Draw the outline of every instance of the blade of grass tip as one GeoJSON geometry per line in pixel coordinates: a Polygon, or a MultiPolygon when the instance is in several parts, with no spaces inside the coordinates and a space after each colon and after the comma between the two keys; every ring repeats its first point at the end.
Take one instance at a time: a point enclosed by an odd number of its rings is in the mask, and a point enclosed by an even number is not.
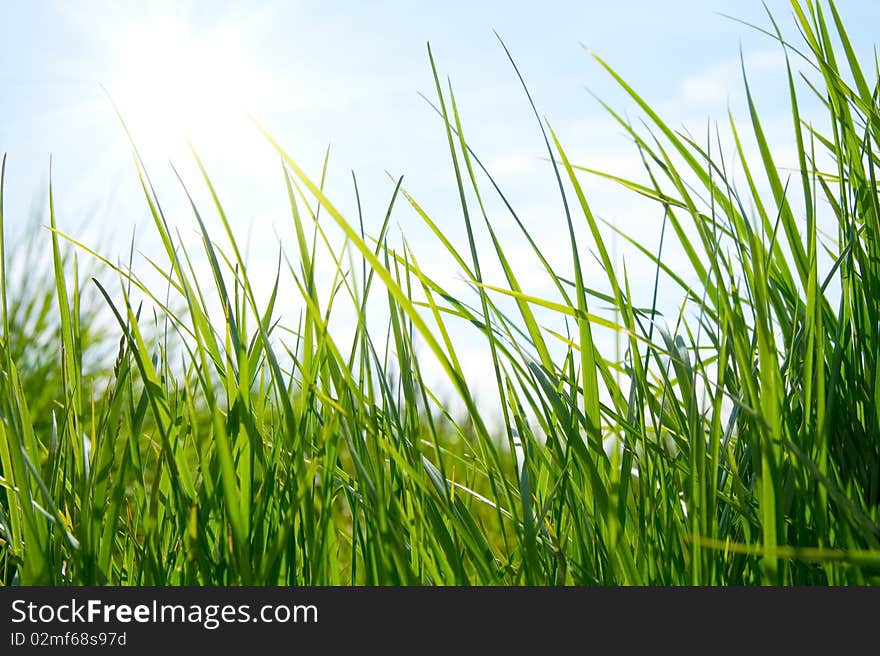
{"type": "MultiPolygon", "coordinates": [[[[572,218],[560,171],[556,163],[551,145],[545,128],[527,85],[508,48],[496,31],[495,33],[519,80],[540,128],[547,151],[549,155],[562,202],[568,229],[576,286],[576,296],[579,313],[584,316],[588,311],[583,274],[572,218]]],[[[589,423],[588,436],[592,438],[598,447],[602,446],[601,421],[599,406],[599,387],[592,332],[588,322],[582,318],[578,317],[579,336],[582,347],[580,351],[581,363],[582,391],[584,411],[589,423]]]]}
{"type": "MultiPolygon", "coordinates": [[[[687,207],[683,202],[665,194],[660,190],[646,186],[625,178],[582,165],[572,164],[572,168],[577,171],[580,171],[612,181],[629,190],[650,199],[666,205],[677,207],[681,209],[687,209],[687,207]]],[[[642,145],[636,142],[636,147],[641,151],[643,151],[642,145]]]]}
{"type": "MultiPolygon", "coordinates": [[[[355,171],[351,170],[353,189],[355,197],[359,232],[362,240],[366,241],[366,233],[364,225],[364,219],[359,187],[357,181],[355,171]]],[[[366,285],[367,277],[367,263],[365,259],[361,258],[361,278],[362,284],[366,285]]],[[[359,325],[364,325],[360,320],[363,314],[363,310],[359,310],[359,321],[359,325]]],[[[356,298],[352,298],[355,305],[359,305],[356,298]]],[[[353,339],[353,343],[357,341],[353,339]]]]}
{"type": "Polygon", "coordinates": [[[802,285],[806,285],[808,275],[806,257],[795,218],[785,194],[784,189],[758,114],[748,80],[745,67],[745,61],[741,50],[740,59],[743,81],[754,135],[756,139],[764,166],[764,170],[771,187],[772,192],[779,209],[788,244],[791,249],[797,271],[802,285]]]}
{"type": "MultiPolygon", "coordinates": [[[[355,301],[358,306],[359,318],[359,330],[363,330],[363,337],[368,343],[372,342],[366,330],[366,307],[375,274],[374,270],[369,267],[366,259],[362,257],[363,287],[360,302],[355,301]]],[[[376,244],[374,254],[377,258],[383,247],[387,247],[385,241],[396,199],[401,190],[403,176],[400,176],[397,180],[382,223],[378,236],[375,240],[376,244]]],[[[364,238],[364,231],[361,225],[362,238],[364,238]]]]}
{"type": "MultiPolygon", "coordinates": [[[[780,39],[777,34],[756,24],[722,12],[715,12],[721,17],[744,26],[759,33],[776,40],[780,39]]],[[[782,45],[799,56],[803,61],[806,64],[819,71],[819,69],[815,62],[805,53],[800,50],[792,43],[788,40],[782,40],[782,45]]],[[[796,13],[799,9],[799,0],[790,0],[791,4],[795,9],[796,13]]],[[[801,35],[806,42],[808,40],[801,30],[801,35]]],[[[762,1],[762,4],[766,9],[767,3],[762,1]]]]}
{"type": "MultiPolygon", "coordinates": [[[[267,336],[271,335],[274,329],[274,325],[272,319],[277,301],[280,282],[282,255],[281,245],[279,244],[275,276],[271,289],[270,296],[265,309],[261,315],[260,322],[267,336]]],[[[261,356],[265,350],[265,345],[262,340],[257,341],[255,336],[250,357],[249,369],[254,377],[257,375],[261,356]]],[[[281,320],[277,319],[275,323],[281,320]]]]}
{"type": "MultiPolygon", "coordinates": [[[[477,165],[489,181],[504,206],[527,241],[533,253],[538,259],[562,298],[568,303],[572,303],[562,283],[567,281],[556,273],[513,207],[510,201],[503,192],[498,183],[471,147],[465,142],[465,150],[477,165]]],[[[442,117],[442,113],[438,107],[420,92],[420,97],[425,100],[438,116],[442,117]]],[[[494,230],[487,224],[494,243],[496,239],[494,230]]],[[[518,285],[511,284],[513,289],[519,289],[518,285]]],[[[569,282],[570,286],[574,287],[574,282],[569,282]]]]}
{"type": "MultiPolygon", "coordinates": [[[[791,66],[787,49],[783,49],[785,60],[788,81],[790,105],[792,110],[792,118],[796,140],[796,145],[802,181],[807,222],[807,230],[808,240],[815,232],[813,224],[814,219],[812,198],[810,191],[808,168],[806,164],[806,155],[801,127],[801,119],[791,66]]],[[[782,33],[771,13],[767,10],[769,18],[781,42],[782,40],[782,33]]]]}
{"type": "MultiPolygon", "coordinates": [[[[314,275],[314,265],[312,258],[314,251],[308,244],[296,197],[289,174],[282,158],[281,163],[298,245],[302,272],[306,287],[306,291],[315,305],[319,305],[320,301],[315,288],[314,275]]],[[[310,385],[310,380],[314,373],[314,368],[312,364],[314,357],[313,314],[307,311],[304,318],[303,337],[303,385],[307,390],[310,385]]]]}
{"type": "MultiPolygon", "coordinates": [[[[208,234],[206,227],[199,211],[188,189],[174,165],[170,164],[172,169],[182,187],[197,221],[203,239],[203,243],[211,268],[223,311],[229,326],[229,337],[232,341],[236,359],[231,362],[234,369],[234,374],[238,376],[238,369],[243,351],[239,330],[232,302],[230,298],[217,256],[217,252],[208,234]]],[[[239,258],[237,246],[234,247],[239,258]]]]}
{"type": "Polygon", "coordinates": [[[50,157],[48,192],[50,223],[52,231],[52,251],[54,274],[59,312],[62,354],[62,367],[64,374],[66,403],[70,409],[65,415],[65,420],[70,422],[71,445],[76,463],[81,466],[83,462],[83,449],[79,420],[82,415],[80,401],[80,377],[76,361],[76,350],[73,323],[62,257],[57,234],[53,231],[57,229],[52,172],[52,161],[50,157]]]}

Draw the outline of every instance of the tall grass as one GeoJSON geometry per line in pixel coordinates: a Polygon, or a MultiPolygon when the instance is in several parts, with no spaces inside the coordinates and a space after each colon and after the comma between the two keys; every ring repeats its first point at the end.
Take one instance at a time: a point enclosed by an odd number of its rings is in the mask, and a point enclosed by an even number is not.
{"type": "Polygon", "coordinates": [[[880,581],[880,238],[878,72],[859,63],[835,6],[792,0],[802,44],[787,43],[774,23],[767,32],[786,52],[791,125],[797,148],[796,172],[781,172],[744,76],[749,123],[727,125],[736,146],[725,152],[714,137],[702,143],[672,129],[607,63],[596,58],[646,117],[639,129],[608,107],[641,156],[645,171],[626,180],[572,162],[557,136],[534,112],[561,199],[559,224],[571,243],[567,259],[544,252],[469,144],[452,88],[443,84],[431,55],[441,133],[448,143],[467,242],[455,245],[397,179],[392,186],[384,222],[368,233],[362,216],[345,216],[322,190],[327,167],[314,179],[263,129],[280,156],[296,248],[280,258],[270,290],[250,273],[207,167],[192,153],[213,206],[191,206],[203,252],[188,252],[168,219],[134,145],[136,171],[163,250],[148,261],[168,289],[151,289],[130,264],[117,264],[57,229],[51,183],[48,200],[53,275],[48,285],[11,286],[6,271],[16,253],[2,240],[2,342],[0,346],[0,579],[5,584],[871,584],[880,581]],[[600,174],[656,204],[664,234],[658,246],[625,235],[657,274],[646,305],[606,246],[607,229],[592,211],[583,178],[600,174]],[[470,294],[454,294],[420,267],[417,253],[388,239],[392,215],[408,203],[468,279],[470,294]],[[89,285],[97,289],[115,323],[103,343],[119,345],[111,373],[86,373],[84,354],[96,321],[79,300],[89,285]],[[476,328],[491,358],[495,397],[477,401],[452,334],[463,321],[476,328]],[[555,288],[552,296],[535,297],[506,248],[510,234],[524,237],[555,288]],[[428,383],[427,367],[437,362],[465,413],[453,413],[428,383]],[[827,131],[800,120],[803,88],[827,109],[827,131]],[[681,290],[681,313],[661,317],[657,294],[662,279],[681,290]],[[34,339],[20,312],[37,303],[52,340],[34,339]],[[293,326],[278,320],[276,302],[295,294],[303,311],[293,326]],[[504,287],[483,282],[487,263],[483,233],[507,281],[504,287]],[[614,330],[626,349],[618,359],[599,348],[598,331],[614,330]],[[690,270],[672,269],[663,254],[672,239],[686,254],[690,270]],[[591,248],[601,263],[605,280],[588,279],[585,263],[591,248]],[[71,257],[100,264],[92,280],[83,279],[71,257]],[[329,288],[317,278],[322,255],[336,271],[329,288]],[[545,318],[556,315],[572,327],[568,336],[547,328],[545,318]],[[350,331],[335,329],[343,305],[356,317],[350,331]],[[218,216],[226,235],[209,235],[203,215],[218,216]],[[837,236],[820,238],[820,216],[836,225],[837,236]],[[342,231],[345,245],[333,248],[330,231],[342,231]],[[758,145],[759,161],[746,156],[748,140],[758,145]],[[500,199],[504,214],[489,210],[490,195],[500,199]]]}

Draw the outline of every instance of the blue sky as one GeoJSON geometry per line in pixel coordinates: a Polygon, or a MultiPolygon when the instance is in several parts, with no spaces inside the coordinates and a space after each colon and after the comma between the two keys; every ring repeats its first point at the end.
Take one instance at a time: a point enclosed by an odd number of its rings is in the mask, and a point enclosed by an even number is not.
{"type": "MultiPolygon", "coordinates": [[[[167,161],[171,158],[200,203],[206,200],[190,159],[168,133],[169,116],[188,113],[186,127],[212,176],[237,231],[249,242],[255,269],[271,275],[279,237],[288,248],[294,244],[278,158],[244,115],[254,114],[316,178],[326,146],[332,145],[328,193],[346,213],[354,210],[350,171],[357,173],[368,231],[379,226],[393,187],[385,172],[405,176],[405,186],[453,239],[462,238],[461,217],[442,124],[419,94],[435,95],[425,44],[430,41],[441,75],[450,75],[469,140],[551,254],[565,255],[559,203],[537,126],[512,68],[492,31],[498,32],[512,52],[542,114],[551,122],[575,163],[636,176],[637,155],[586,88],[629,115],[633,106],[585,50],[601,55],[674,125],[705,132],[708,117],[724,121],[728,107],[739,117],[744,109],[738,56],[741,48],[762,116],[782,153],[790,137],[781,49],[768,38],[717,13],[768,26],[761,2],[608,0],[572,2],[128,2],[3,0],[0,6],[0,152],[7,152],[6,204],[8,228],[13,234],[35,208],[43,212],[50,153],[59,225],[114,259],[125,252],[135,225],[143,254],[159,255],[124,135],[107,95],[117,102],[147,160],[172,224],[195,244],[194,224],[167,161]],[[184,77],[166,61],[183,50],[194,57],[184,77]],[[194,107],[174,105],[175,98],[194,107]]],[[[659,227],[658,217],[606,186],[590,180],[587,187],[596,213],[649,240],[659,227]]],[[[435,247],[411,210],[402,206],[394,218],[420,256],[420,264],[443,280],[454,281],[458,273],[435,247]]],[[[865,53],[873,45],[870,27],[880,24],[880,3],[844,1],[838,3],[859,48],[865,53]]],[[[766,3],[793,39],[789,2],[772,0],[766,3]]],[[[545,290],[525,249],[520,264],[527,277],[534,268],[534,292],[545,290]]]]}
{"type": "MultiPolygon", "coordinates": [[[[332,143],[334,170],[344,173],[355,168],[366,190],[385,187],[384,170],[405,175],[417,189],[446,185],[450,173],[442,130],[418,91],[433,95],[425,43],[431,41],[441,72],[451,76],[473,146],[490,161],[516,154],[499,168],[512,168],[522,157],[541,156],[540,141],[521,90],[492,30],[497,30],[512,51],[540,108],[571,148],[589,155],[591,135],[604,148],[603,112],[585,88],[614,103],[623,97],[580,45],[584,44],[618,69],[633,86],[675,120],[696,122],[711,116],[722,118],[730,94],[740,87],[736,62],[740,46],[757,60],[778,50],[767,38],[715,13],[724,12],[767,26],[761,2],[634,1],[610,2],[337,2],[123,2],[3,0],[0,13],[0,149],[8,153],[8,202],[14,214],[29,207],[34,194],[44,185],[49,154],[54,157],[58,198],[70,222],[86,210],[94,223],[103,219],[91,211],[135,189],[124,137],[101,84],[121,106],[124,114],[138,113],[126,105],[127,65],[135,58],[148,61],[164,48],[163,33],[171,26],[193,42],[213,34],[236,40],[232,55],[241,61],[240,77],[259,77],[255,97],[246,106],[308,164],[318,163],[325,146],[332,143]]],[[[194,138],[209,165],[230,173],[224,187],[234,194],[238,179],[247,189],[256,154],[264,145],[254,130],[232,143],[223,127],[194,138]]],[[[844,1],[840,4],[857,41],[870,46],[869,26],[878,23],[880,4],[844,1]]],[[[780,101],[778,73],[766,90],[759,70],[756,88],[766,110],[780,101]]],[[[788,2],[776,0],[767,4],[790,27],[788,2]]],[[[136,208],[125,208],[133,214],[113,219],[115,228],[138,219],[136,208]]],[[[261,213],[252,193],[248,195],[252,215],[261,213]]],[[[154,159],[164,168],[165,153],[156,152],[154,159]]],[[[623,151],[628,145],[612,133],[623,151]]],[[[266,147],[259,155],[272,158],[266,147]]]]}

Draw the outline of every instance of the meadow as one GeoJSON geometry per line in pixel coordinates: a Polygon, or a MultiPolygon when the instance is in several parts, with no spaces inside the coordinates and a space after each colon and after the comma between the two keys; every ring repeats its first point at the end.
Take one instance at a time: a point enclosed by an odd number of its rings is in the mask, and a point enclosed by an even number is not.
{"type": "Polygon", "coordinates": [[[865,585],[880,583],[880,75],[876,61],[860,61],[833,2],[791,1],[800,41],[788,42],[769,16],[766,32],[786,54],[790,126],[798,166],[782,169],[743,75],[749,122],[723,117],[703,139],[676,130],[599,56],[595,56],[645,121],[606,105],[644,166],[625,179],[574,162],[519,80],[546,144],[546,170],[559,184],[558,226],[571,246],[564,258],[544,252],[467,139],[467,121],[429,51],[438,134],[448,145],[466,239],[457,244],[395,179],[382,225],[366,227],[361,214],[345,215],[324,191],[325,169],[311,174],[258,124],[277,152],[295,243],[280,256],[270,289],[254,278],[208,169],[192,150],[211,204],[190,206],[202,239],[199,254],[185,247],[132,140],[133,165],[163,250],[149,254],[149,275],[134,269],[132,252],[119,259],[58,229],[50,181],[47,225],[12,243],[0,196],[0,583],[7,585],[865,585]],[[652,203],[663,233],[658,244],[620,233],[652,270],[653,290],[632,289],[628,272],[614,258],[582,182],[597,175],[652,203]],[[451,290],[420,267],[417,252],[391,238],[394,218],[402,205],[414,211],[467,280],[467,293],[451,290]],[[451,334],[462,322],[476,330],[490,359],[494,397],[477,399],[451,334]],[[530,244],[532,257],[553,284],[553,294],[535,295],[506,243],[513,234],[530,244]],[[804,93],[819,101],[827,116],[822,125],[801,120],[804,93]],[[277,317],[278,298],[295,296],[302,310],[296,320],[277,317]],[[676,290],[678,313],[660,312],[660,282],[676,290]],[[485,283],[487,245],[507,284],[485,283]],[[670,266],[664,254],[673,244],[686,254],[686,269],[670,266]],[[428,361],[448,379],[443,392],[427,381],[428,361]],[[608,352],[600,332],[615,334],[620,347],[608,352]],[[328,262],[335,274],[329,286],[316,279],[328,262]],[[222,233],[210,234],[204,218],[217,216],[222,233]],[[586,273],[591,259],[601,262],[601,279],[586,273]],[[336,329],[343,306],[355,321],[336,329]],[[329,232],[344,234],[344,247],[333,247],[329,232]],[[551,315],[569,331],[547,327],[551,315]],[[722,149],[721,131],[734,146],[722,149]]]}

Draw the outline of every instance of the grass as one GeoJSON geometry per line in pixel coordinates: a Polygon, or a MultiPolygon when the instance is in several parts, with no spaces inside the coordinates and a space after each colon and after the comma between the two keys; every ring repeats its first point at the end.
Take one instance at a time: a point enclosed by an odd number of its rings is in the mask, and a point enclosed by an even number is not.
{"type": "Polygon", "coordinates": [[[534,111],[562,202],[559,223],[571,243],[568,261],[543,251],[470,146],[451,86],[442,84],[432,54],[436,108],[453,166],[467,242],[455,245],[402,185],[394,179],[383,224],[368,234],[362,216],[345,216],[323,192],[328,163],[314,179],[264,130],[280,156],[279,183],[286,185],[296,248],[280,257],[271,290],[252,277],[206,167],[192,151],[213,206],[191,206],[203,252],[188,252],[169,221],[134,145],[136,172],[164,250],[147,261],[166,289],[148,285],[129,260],[119,265],[57,229],[50,181],[48,231],[30,237],[37,249],[52,241],[47,274],[16,286],[9,243],[1,240],[2,340],[0,347],[0,579],[4,585],[415,584],[863,585],[880,583],[880,202],[877,183],[880,149],[877,66],[859,63],[835,5],[792,0],[802,43],[787,43],[773,21],[767,31],[787,54],[791,128],[798,151],[795,172],[780,171],[744,75],[749,123],[726,125],[735,147],[721,148],[720,128],[703,143],[672,129],[608,64],[597,58],[646,118],[639,128],[607,108],[631,139],[645,169],[625,180],[573,163],[556,134],[534,111]],[[658,246],[622,234],[656,271],[648,304],[641,302],[605,244],[608,229],[591,210],[583,179],[598,174],[655,203],[664,234],[658,246]],[[421,268],[414,250],[388,239],[392,218],[400,205],[410,205],[469,282],[470,293],[455,295],[421,268]],[[452,336],[460,323],[474,327],[491,358],[495,397],[477,402],[452,336]],[[556,290],[545,298],[532,295],[505,247],[510,234],[524,237],[556,290]],[[453,413],[427,382],[427,368],[437,362],[464,413],[453,413]],[[802,93],[813,94],[827,111],[827,130],[801,120],[802,93]],[[661,316],[657,298],[662,281],[681,291],[678,316],[661,316]],[[292,326],[277,319],[276,301],[295,294],[303,311],[292,326]],[[488,285],[482,234],[486,235],[507,285],[488,285]],[[672,269],[663,256],[671,240],[687,255],[688,270],[672,269]],[[611,330],[623,346],[619,356],[602,352],[599,334],[611,330]],[[602,264],[604,280],[588,279],[585,263],[590,248],[602,264]],[[217,215],[226,234],[209,235],[202,216],[217,215]],[[101,352],[116,351],[112,367],[88,369],[101,352]],[[98,290],[103,311],[82,305],[88,290],[98,290]],[[318,277],[328,260],[335,273],[328,287],[318,277]],[[554,318],[570,328],[568,335],[548,328],[554,318]],[[347,333],[337,329],[346,314],[355,318],[347,333]],[[334,230],[344,234],[344,246],[332,247],[334,230]],[[758,146],[759,159],[746,157],[748,143],[758,146]],[[83,274],[78,261],[92,262],[93,275],[83,274]],[[820,223],[838,232],[823,238],[820,223]],[[506,211],[489,210],[490,196],[506,211]]]}

